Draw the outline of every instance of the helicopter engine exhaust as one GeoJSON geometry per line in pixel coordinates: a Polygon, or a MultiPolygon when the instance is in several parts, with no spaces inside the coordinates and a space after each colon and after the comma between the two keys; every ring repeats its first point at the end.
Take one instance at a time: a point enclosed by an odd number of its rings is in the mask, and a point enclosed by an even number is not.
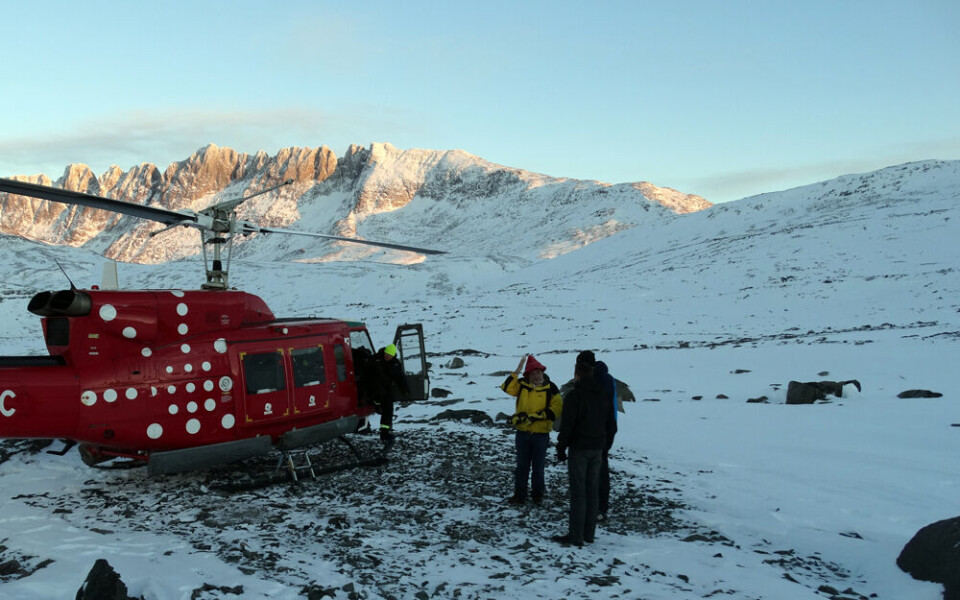
{"type": "Polygon", "coordinates": [[[64,316],[71,317],[88,315],[92,307],[92,302],[89,295],[83,292],[75,290],[64,290],[56,292],[47,291],[36,294],[30,301],[28,305],[28,311],[41,317],[64,316]]]}
{"type": "Polygon", "coordinates": [[[50,301],[54,293],[49,291],[44,291],[33,296],[28,305],[28,311],[33,314],[43,317],[53,316],[53,313],[49,306],[50,301]]]}

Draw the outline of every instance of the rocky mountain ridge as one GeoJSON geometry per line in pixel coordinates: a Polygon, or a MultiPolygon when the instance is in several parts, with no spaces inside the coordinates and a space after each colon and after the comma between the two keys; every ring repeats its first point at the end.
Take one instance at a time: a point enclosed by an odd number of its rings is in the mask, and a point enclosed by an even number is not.
{"type": "MultiPolygon", "coordinates": [[[[209,144],[183,161],[171,164],[164,170],[148,162],[124,171],[115,165],[98,177],[86,165],[70,164],[55,182],[45,175],[19,176],[21,180],[175,210],[200,210],[225,199],[254,193],[289,178],[294,184],[241,205],[240,217],[263,225],[350,236],[388,237],[393,241],[423,244],[440,239],[443,232],[466,216],[484,215],[530,219],[531,226],[558,227],[548,216],[559,210],[563,216],[559,237],[530,250],[540,253],[551,243],[563,242],[572,249],[635,225],[649,213],[665,217],[702,210],[712,205],[703,198],[642,182],[612,185],[600,182],[557,178],[497,165],[460,150],[401,150],[383,142],[364,147],[353,144],[340,159],[328,147],[283,149],[273,157],[262,151],[252,155],[209,144]],[[408,223],[388,224],[376,216],[401,210],[412,213],[408,223]]],[[[160,229],[160,225],[95,210],[0,194],[0,233],[56,244],[81,246],[122,262],[159,263],[197,254],[195,233],[179,229],[151,239],[150,233],[160,229]]],[[[329,259],[343,255],[341,250],[326,242],[307,242],[292,247],[281,245],[294,259],[329,259]]],[[[477,244],[491,251],[523,252],[523,248],[504,248],[502,241],[486,236],[477,244]]]]}

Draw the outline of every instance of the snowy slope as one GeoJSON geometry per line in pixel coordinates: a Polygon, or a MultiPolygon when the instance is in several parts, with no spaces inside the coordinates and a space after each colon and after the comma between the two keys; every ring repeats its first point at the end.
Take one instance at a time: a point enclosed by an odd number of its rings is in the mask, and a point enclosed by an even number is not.
{"type": "MultiPolygon", "coordinates": [[[[329,476],[293,487],[230,495],[215,491],[209,472],[149,481],[140,472],[91,471],[73,454],[62,458],[20,451],[0,465],[4,503],[0,519],[0,562],[18,560],[22,573],[0,579],[0,598],[71,597],[96,558],[108,558],[135,595],[153,598],[234,598],[239,584],[244,598],[704,598],[788,600],[831,597],[936,600],[941,587],[913,580],[894,565],[899,550],[922,525],[956,515],[960,484],[956,360],[960,329],[960,203],[960,163],[925,161],[645,222],[558,257],[501,262],[473,249],[472,227],[451,225],[444,243],[457,252],[416,264],[272,262],[273,253],[246,256],[233,266],[233,284],[260,292],[279,315],[312,314],[365,320],[381,345],[400,322],[424,322],[431,357],[433,385],[451,391],[450,398],[401,408],[397,452],[388,466],[329,476]],[[500,500],[510,494],[511,438],[496,416],[513,412],[512,400],[495,388],[524,351],[533,353],[557,382],[569,380],[577,351],[591,347],[640,399],[625,409],[612,458],[614,477],[611,521],[602,527],[596,544],[582,550],[560,549],[548,537],[564,529],[564,471],[548,467],[548,499],[544,507],[505,508],[500,500]],[[858,380],[864,390],[845,389],[845,397],[805,407],[782,404],[788,380],[858,380]],[[448,409],[480,410],[492,419],[487,425],[439,418],[448,409]],[[899,399],[897,394],[912,388],[941,392],[941,398],[899,399]],[[467,363],[461,369],[446,366],[455,356],[467,363]]],[[[31,291],[66,287],[55,256],[81,287],[99,281],[100,260],[90,253],[0,237],[5,262],[0,268],[0,354],[42,353],[37,319],[24,312],[31,291]]],[[[120,264],[120,280],[130,287],[197,287],[202,269],[196,261],[152,266],[120,264]]],[[[475,227],[504,239],[528,236],[522,218],[477,213],[475,227]]],[[[408,228],[402,210],[368,219],[371,232],[387,233],[391,215],[408,228]]],[[[558,228],[580,217],[556,210],[558,228]]]]}

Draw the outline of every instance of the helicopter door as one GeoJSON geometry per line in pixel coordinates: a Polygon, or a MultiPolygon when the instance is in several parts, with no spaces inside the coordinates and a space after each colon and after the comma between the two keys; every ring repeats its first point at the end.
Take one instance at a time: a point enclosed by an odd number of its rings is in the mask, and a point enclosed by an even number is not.
{"type": "Polygon", "coordinates": [[[352,357],[348,366],[348,356],[349,341],[338,335],[333,341],[334,370],[333,374],[334,380],[329,382],[328,386],[331,404],[338,409],[339,414],[347,415],[356,413],[356,389],[355,384],[347,374],[352,372],[352,357]]]}
{"type": "Polygon", "coordinates": [[[244,387],[244,423],[249,426],[286,417],[290,414],[289,395],[287,388],[283,349],[270,349],[266,347],[261,350],[249,350],[240,352],[239,357],[242,364],[244,387]]]}
{"type": "Polygon", "coordinates": [[[398,327],[393,342],[398,351],[398,357],[401,361],[411,395],[410,399],[416,401],[426,400],[429,395],[429,379],[422,328],[422,324],[406,324],[398,327]]]}
{"type": "Polygon", "coordinates": [[[331,407],[329,386],[323,344],[318,344],[313,346],[288,349],[293,371],[293,412],[295,416],[328,411],[331,407]]]}

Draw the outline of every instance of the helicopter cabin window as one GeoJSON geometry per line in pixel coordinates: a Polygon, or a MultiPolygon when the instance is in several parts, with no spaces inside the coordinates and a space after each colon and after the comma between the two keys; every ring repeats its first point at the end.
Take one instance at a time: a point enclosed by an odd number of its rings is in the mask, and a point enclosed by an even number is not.
{"type": "Polygon", "coordinates": [[[361,348],[365,348],[371,355],[375,353],[375,350],[370,338],[369,333],[365,330],[354,330],[350,332],[350,344],[353,350],[355,351],[361,348]]]}
{"type": "Polygon", "coordinates": [[[69,346],[69,319],[64,317],[57,317],[55,318],[48,318],[46,322],[46,329],[45,342],[47,346],[69,346]]]}
{"type": "Polygon", "coordinates": [[[243,355],[244,376],[246,383],[246,390],[248,394],[261,394],[285,389],[284,373],[281,353],[276,351],[265,353],[243,355]]]}
{"type": "Polygon", "coordinates": [[[344,346],[340,344],[336,344],[334,347],[334,353],[336,365],[337,379],[339,382],[346,381],[346,367],[344,346]]]}
{"type": "Polygon", "coordinates": [[[305,387],[319,385],[325,382],[323,350],[321,345],[309,348],[292,349],[290,354],[293,366],[294,380],[295,387],[305,387]]]}

